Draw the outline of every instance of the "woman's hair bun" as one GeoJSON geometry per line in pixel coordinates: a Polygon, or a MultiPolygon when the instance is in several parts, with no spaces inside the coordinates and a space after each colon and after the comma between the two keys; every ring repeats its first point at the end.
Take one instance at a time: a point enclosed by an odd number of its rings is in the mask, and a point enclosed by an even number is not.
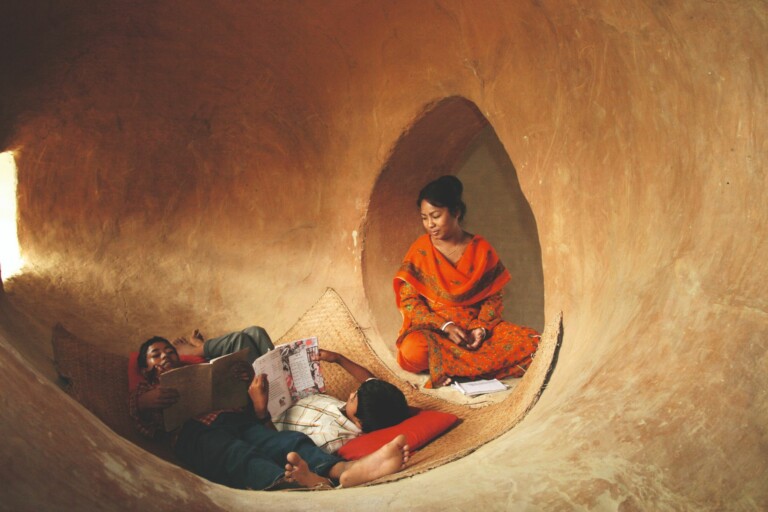
{"type": "Polygon", "coordinates": [[[463,192],[463,185],[461,181],[456,176],[452,175],[445,175],[435,180],[445,187],[451,190],[455,195],[460,200],[463,192]]]}
{"type": "Polygon", "coordinates": [[[417,202],[417,207],[421,208],[421,203],[425,200],[429,203],[437,207],[448,207],[452,214],[457,215],[460,221],[463,220],[466,210],[466,205],[462,200],[463,186],[462,182],[456,176],[450,175],[444,175],[429,183],[420,191],[417,202]]]}

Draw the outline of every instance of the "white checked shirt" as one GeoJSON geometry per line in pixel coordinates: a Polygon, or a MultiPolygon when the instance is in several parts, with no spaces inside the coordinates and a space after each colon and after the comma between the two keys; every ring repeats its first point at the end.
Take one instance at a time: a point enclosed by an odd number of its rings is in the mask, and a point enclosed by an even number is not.
{"type": "Polygon", "coordinates": [[[272,422],[279,431],[290,430],[302,432],[309,436],[315,444],[327,453],[334,453],[349,440],[360,435],[362,431],[340,411],[346,403],[331,396],[322,394],[315,394],[300,400],[272,422]]]}

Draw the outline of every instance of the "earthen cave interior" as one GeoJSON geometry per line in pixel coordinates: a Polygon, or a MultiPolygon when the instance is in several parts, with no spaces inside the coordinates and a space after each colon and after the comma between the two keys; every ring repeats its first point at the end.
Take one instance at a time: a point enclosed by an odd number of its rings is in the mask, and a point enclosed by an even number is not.
{"type": "Polygon", "coordinates": [[[354,0],[217,2],[194,0],[155,2],[5,0],[0,18],[0,152],[13,152],[18,172],[18,238],[27,267],[3,284],[0,306],[0,510],[254,510],[751,510],[768,509],[768,338],[766,165],[768,161],[768,7],[762,1],[637,1],[616,2],[463,0],[364,2],[354,0]],[[214,333],[258,322],[278,337],[330,287],[342,297],[380,357],[394,367],[392,341],[399,324],[390,282],[404,250],[421,227],[412,203],[420,185],[444,171],[466,180],[470,226],[496,243],[514,276],[506,296],[507,318],[539,328],[562,312],[565,333],[556,368],[541,399],[518,426],[465,457],[413,477],[363,488],[310,494],[249,492],[220,487],[154,458],[113,433],[59,388],[51,354],[51,328],[56,322],[118,354],[148,335],[197,327],[214,333]]]}

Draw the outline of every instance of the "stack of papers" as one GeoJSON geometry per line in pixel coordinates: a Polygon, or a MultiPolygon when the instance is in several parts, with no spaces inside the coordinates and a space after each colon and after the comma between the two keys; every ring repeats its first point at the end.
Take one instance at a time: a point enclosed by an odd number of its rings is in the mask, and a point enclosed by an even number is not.
{"type": "Polygon", "coordinates": [[[491,379],[489,380],[481,380],[465,382],[455,382],[451,385],[460,391],[465,395],[472,396],[508,390],[507,389],[506,385],[501,382],[497,379],[491,379]]]}

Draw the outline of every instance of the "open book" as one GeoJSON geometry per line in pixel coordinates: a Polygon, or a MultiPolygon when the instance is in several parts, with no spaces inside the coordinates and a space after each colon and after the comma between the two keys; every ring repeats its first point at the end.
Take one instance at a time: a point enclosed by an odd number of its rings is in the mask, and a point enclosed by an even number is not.
{"type": "Polygon", "coordinates": [[[237,378],[237,372],[233,365],[249,364],[248,350],[244,349],[238,352],[222,356],[205,363],[184,366],[170,370],[160,375],[160,386],[177,389],[179,393],[178,401],[163,411],[164,429],[171,432],[189,419],[213,410],[236,408],[247,405],[249,401],[247,390],[250,383],[237,378]]]}
{"type": "Polygon", "coordinates": [[[480,380],[461,382],[454,381],[453,386],[465,395],[472,396],[508,390],[507,385],[496,379],[491,379],[489,380],[480,380]]]}
{"type": "Polygon", "coordinates": [[[311,337],[280,345],[273,350],[260,357],[252,364],[257,375],[262,373],[267,374],[269,383],[269,398],[268,409],[272,417],[276,418],[300,399],[313,394],[325,392],[325,385],[318,361],[313,361],[312,357],[319,352],[317,337],[311,337]]]}

